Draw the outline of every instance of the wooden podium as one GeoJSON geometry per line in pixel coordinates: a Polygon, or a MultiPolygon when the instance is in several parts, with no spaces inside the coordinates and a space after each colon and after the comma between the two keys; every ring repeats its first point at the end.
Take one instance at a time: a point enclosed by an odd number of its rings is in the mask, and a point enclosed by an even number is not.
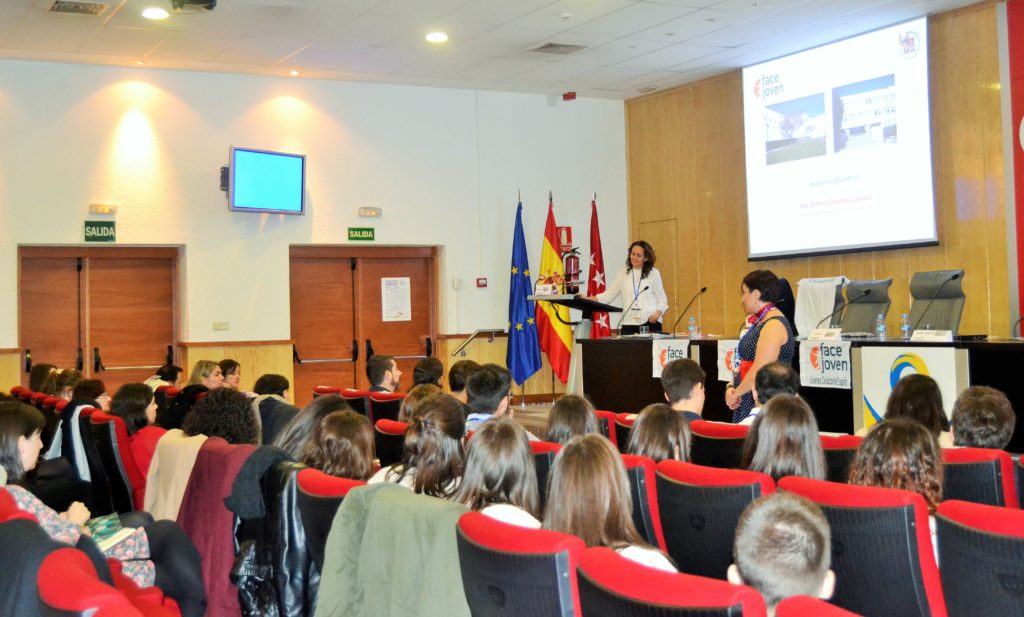
{"type": "Polygon", "coordinates": [[[584,391],[583,385],[582,352],[580,340],[591,338],[593,313],[598,312],[616,313],[623,312],[621,308],[569,294],[558,295],[531,295],[526,299],[536,302],[548,302],[569,308],[581,311],[583,317],[579,322],[563,321],[564,323],[573,327],[573,341],[571,349],[569,379],[567,385],[567,393],[583,395],[584,391]]]}

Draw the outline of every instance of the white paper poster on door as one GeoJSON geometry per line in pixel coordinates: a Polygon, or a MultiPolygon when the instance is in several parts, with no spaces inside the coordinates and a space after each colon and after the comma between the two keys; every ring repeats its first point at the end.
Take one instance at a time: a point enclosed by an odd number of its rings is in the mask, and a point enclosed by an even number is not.
{"type": "Polygon", "coordinates": [[[381,284],[382,321],[387,322],[412,321],[411,308],[411,286],[409,277],[381,277],[381,284]]]}

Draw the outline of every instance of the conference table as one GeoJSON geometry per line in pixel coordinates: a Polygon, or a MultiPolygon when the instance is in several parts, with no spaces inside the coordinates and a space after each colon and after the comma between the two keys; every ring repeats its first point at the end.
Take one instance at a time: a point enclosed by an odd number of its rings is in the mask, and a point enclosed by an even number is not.
{"type": "MultiPolygon", "coordinates": [[[[654,338],[630,336],[599,339],[581,339],[583,390],[598,409],[620,412],[637,412],[647,405],[665,401],[660,380],[652,376],[652,349],[654,338]]],[[[1024,453],[1024,381],[1020,367],[1024,366],[1024,341],[1013,339],[983,340],[955,340],[951,343],[931,343],[890,340],[861,339],[851,341],[854,381],[866,367],[860,365],[864,350],[881,347],[945,348],[953,350],[961,363],[963,376],[955,388],[956,393],[968,385],[986,385],[1003,391],[1008,397],[1018,418],[1008,451],[1024,453]]],[[[860,413],[863,405],[855,396],[861,392],[855,387],[847,389],[801,386],[800,394],[813,409],[821,432],[854,433],[856,413],[860,413]]],[[[707,375],[705,382],[706,400],[703,415],[706,420],[731,422],[732,412],[724,404],[725,381],[719,379],[718,339],[706,337],[689,341],[689,357],[698,362],[707,375]]],[[[799,347],[794,358],[794,367],[799,373],[799,347]]],[[[798,341],[797,345],[814,345],[817,341],[798,341]]],[[[951,409],[953,400],[944,400],[947,411],[951,409]]]]}

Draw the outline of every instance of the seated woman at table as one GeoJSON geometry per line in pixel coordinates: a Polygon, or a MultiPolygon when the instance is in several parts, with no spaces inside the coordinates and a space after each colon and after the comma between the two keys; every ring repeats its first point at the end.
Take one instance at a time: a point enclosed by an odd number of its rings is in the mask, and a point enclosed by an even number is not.
{"type": "MultiPolygon", "coordinates": [[[[941,392],[937,383],[931,376],[920,374],[910,374],[901,378],[893,388],[886,405],[884,420],[896,418],[908,418],[916,421],[925,427],[938,441],[940,447],[947,448],[953,447],[952,435],[947,430],[947,419],[945,414],[941,392]]],[[[858,430],[857,435],[864,436],[877,425],[872,425],[858,430]]]]}
{"type": "Polygon", "coordinates": [[[774,303],[779,298],[780,286],[778,277],[770,270],[755,270],[746,275],[741,284],[741,305],[748,316],[734,356],[733,381],[725,390],[725,403],[733,412],[733,422],[741,422],[755,406],[752,394],[755,376],[760,367],[776,361],[791,364],[795,349],[795,338],[791,324],[774,303]]]}
{"type": "Polygon", "coordinates": [[[662,332],[662,317],[668,309],[668,302],[660,273],[654,266],[656,259],[654,249],[646,241],[638,240],[630,245],[625,267],[615,271],[605,291],[588,297],[588,299],[604,303],[608,303],[621,296],[623,309],[627,311],[622,318],[621,334],[637,334],[642,326],[646,326],[649,332],[662,332]]]}

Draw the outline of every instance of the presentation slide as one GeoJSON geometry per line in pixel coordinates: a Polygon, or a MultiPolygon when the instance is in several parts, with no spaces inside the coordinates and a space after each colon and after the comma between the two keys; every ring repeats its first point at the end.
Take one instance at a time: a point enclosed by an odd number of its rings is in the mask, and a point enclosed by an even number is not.
{"type": "Polygon", "coordinates": [[[919,19],[746,68],[743,72],[749,254],[753,258],[830,253],[875,248],[937,243],[931,159],[926,19],[919,19]]]}

